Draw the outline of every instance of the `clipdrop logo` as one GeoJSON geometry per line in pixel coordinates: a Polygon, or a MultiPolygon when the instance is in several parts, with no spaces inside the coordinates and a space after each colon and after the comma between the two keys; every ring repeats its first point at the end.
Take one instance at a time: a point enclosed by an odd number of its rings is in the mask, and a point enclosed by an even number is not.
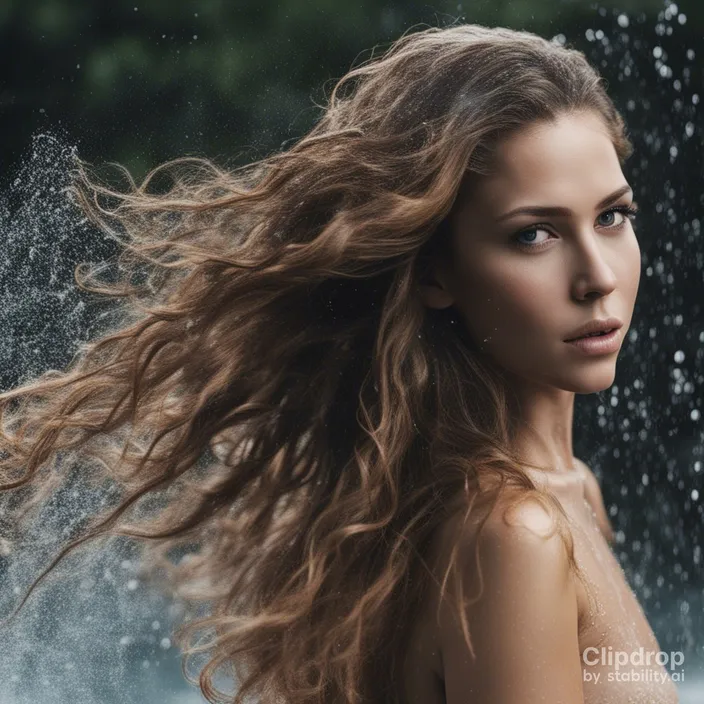
{"type": "Polygon", "coordinates": [[[582,653],[582,659],[587,668],[583,668],[583,680],[597,682],[605,675],[605,679],[609,681],[624,681],[665,682],[668,678],[675,682],[682,682],[684,678],[684,669],[680,669],[684,662],[684,653],[680,651],[646,651],[642,646],[634,651],[625,651],[615,650],[610,646],[606,648],[587,647],[582,653]],[[594,668],[591,672],[588,668],[594,668]]]}

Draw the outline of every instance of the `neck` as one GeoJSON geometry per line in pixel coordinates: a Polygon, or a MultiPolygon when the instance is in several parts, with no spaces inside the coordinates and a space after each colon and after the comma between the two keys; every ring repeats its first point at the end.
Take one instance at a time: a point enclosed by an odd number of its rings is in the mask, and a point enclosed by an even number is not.
{"type": "Polygon", "coordinates": [[[512,442],[514,450],[525,460],[547,471],[566,472],[574,471],[574,461],[572,435],[574,400],[575,393],[552,387],[530,388],[524,385],[517,387],[516,402],[516,414],[512,442]]]}

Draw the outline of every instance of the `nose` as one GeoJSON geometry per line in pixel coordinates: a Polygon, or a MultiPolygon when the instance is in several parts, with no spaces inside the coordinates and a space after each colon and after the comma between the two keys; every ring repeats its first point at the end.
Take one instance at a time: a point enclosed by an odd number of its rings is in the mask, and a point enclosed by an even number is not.
{"type": "Polygon", "coordinates": [[[600,243],[600,235],[589,232],[575,242],[575,274],[573,278],[573,295],[577,300],[605,296],[612,292],[616,288],[617,278],[608,260],[617,255],[608,244],[600,243]]]}

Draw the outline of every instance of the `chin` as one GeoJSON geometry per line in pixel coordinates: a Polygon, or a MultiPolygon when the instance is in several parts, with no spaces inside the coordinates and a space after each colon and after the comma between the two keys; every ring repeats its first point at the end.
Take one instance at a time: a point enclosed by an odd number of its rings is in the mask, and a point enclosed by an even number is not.
{"type": "Polygon", "coordinates": [[[601,392],[611,387],[615,380],[615,367],[611,369],[586,371],[582,374],[564,380],[559,386],[564,389],[579,394],[589,394],[601,392]]]}
{"type": "Polygon", "coordinates": [[[599,364],[577,367],[573,365],[561,367],[560,362],[555,360],[548,370],[544,368],[545,361],[539,366],[519,368],[506,366],[501,367],[505,374],[509,385],[514,384],[521,385],[526,383],[530,386],[557,389],[578,394],[592,394],[606,390],[614,384],[616,375],[615,357],[609,359],[603,359],[599,364]]]}

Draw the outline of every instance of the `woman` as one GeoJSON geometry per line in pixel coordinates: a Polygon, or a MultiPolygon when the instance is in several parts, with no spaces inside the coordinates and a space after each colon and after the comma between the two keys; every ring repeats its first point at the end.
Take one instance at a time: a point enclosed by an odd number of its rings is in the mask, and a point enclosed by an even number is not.
{"type": "Polygon", "coordinates": [[[413,703],[675,702],[677,693],[663,666],[653,662],[639,670],[645,683],[612,678],[614,667],[593,653],[637,650],[658,653],[658,644],[608,545],[610,530],[597,480],[571,452],[574,395],[601,391],[613,384],[617,354],[628,330],[639,283],[640,251],[632,227],[633,193],[620,168],[632,150],[622,120],[584,55],[525,32],[462,25],[404,35],[385,52],[340,79],[318,124],[291,149],[229,173],[204,160],[177,160],[154,171],[142,185],[122,194],[96,183],[81,165],[73,192],[91,219],[126,242],[118,282],[97,281],[97,271],[76,270],[81,287],[125,299],[121,323],[82,350],[69,367],[2,395],[2,472],[6,490],[22,486],[15,514],[25,522],[57,487],[69,461],[95,484],[120,488],[122,501],[101,515],[48,566],[85,540],[109,534],[149,539],[146,565],[184,598],[211,606],[211,613],[183,626],[177,635],[186,653],[211,653],[198,682],[208,701],[241,703],[254,694],[263,702],[413,703]],[[236,677],[237,696],[216,690],[212,677],[222,669],[236,677]],[[148,190],[153,178],[167,174],[175,179],[167,193],[148,190]],[[208,643],[189,647],[190,636],[203,628],[216,632],[208,643]],[[139,500],[153,497],[160,510],[138,512],[139,500]],[[176,564],[167,552],[197,547],[176,564]]]}

